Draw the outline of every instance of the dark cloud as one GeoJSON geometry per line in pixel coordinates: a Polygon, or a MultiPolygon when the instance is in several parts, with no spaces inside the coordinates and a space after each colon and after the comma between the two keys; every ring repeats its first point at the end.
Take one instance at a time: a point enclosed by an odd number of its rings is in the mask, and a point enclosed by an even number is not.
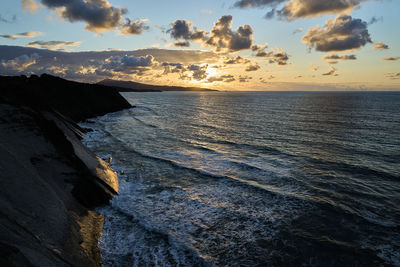
{"type": "Polygon", "coordinates": [[[221,76],[213,76],[207,79],[206,82],[207,83],[220,82],[224,82],[229,83],[235,81],[235,79],[233,75],[223,75],[221,76]]]}
{"type": "MultiPolygon", "coordinates": [[[[166,31],[168,34],[169,32],[172,38],[177,40],[181,39],[186,40],[185,44],[189,43],[188,40],[195,41],[201,41],[205,38],[206,34],[206,32],[205,31],[196,29],[190,21],[184,20],[176,20],[172,25],[170,29],[166,31]]],[[[179,42],[182,44],[185,42],[179,42]]]]}
{"type": "Polygon", "coordinates": [[[236,7],[243,8],[260,7],[272,5],[276,5],[280,3],[286,1],[284,0],[240,0],[234,3],[235,8],[236,7]]]}
{"type": "Polygon", "coordinates": [[[161,64],[163,68],[164,66],[164,74],[175,73],[184,73],[182,72],[186,71],[186,67],[181,63],[174,63],[164,62],[161,64]]]}
{"type": "Polygon", "coordinates": [[[253,41],[253,30],[249,25],[245,25],[241,26],[235,31],[231,30],[232,24],[232,19],[233,19],[231,15],[225,15],[218,19],[218,20],[214,25],[210,32],[210,37],[206,40],[205,45],[215,47],[217,51],[229,51],[234,52],[242,50],[250,49],[252,45],[253,41]]]}
{"type": "MultiPolygon", "coordinates": [[[[58,10],[58,13],[66,20],[73,22],[82,21],[86,23],[86,29],[95,32],[101,32],[107,30],[111,30],[121,25],[122,16],[127,13],[127,9],[119,7],[114,7],[106,0],[41,0],[41,4],[51,9],[58,10]]],[[[35,1],[23,1],[32,3],[35,1]]]]}
{"type": "Polygon", "coordinates": [[[383,22],[383,17],[378,17],[380,18],[374,17],[372,17],[368,23],[369,25],[374,24],[378,22],[383,22]]]}
{"type": "Polygon", "coordinates": [[[337,69],[332,66],[331,65],[330,69],[331,70],[326,73],[324,73],[321,75],[328,76],[338,76],[338,74],[336,74],[337,70],[337,69]]]}
{"type": "MultiPolygon", "coordinates": [[[[86,82],[96,82],[105,78],[136,79],[143,79],[148,76],[153,75],[166,68],[164,64],[158,62],[180,62],[178,63],[169,63],[170,72],[174,72],[193,64],[198,65],[200,62],[206,64],[216,64],[220,59],[220,55],[210,51],[188,50],[146,49],[142,49],[129,51],[117,50],[70,52],[57,50],[39,49],[31,47],[3,46],[0,45],[0,61],[4,66],[0,71],[0,75],[40,74],[45,73],[53,74],[68,79],[86,82]],[[36,63],[30,65],[23,71],[23,67],[34,60],[26,60],[26,55],[31,55],[37,53],[36,63]]],[[[188,79],[192,77],[192,71],[187,71],[188,79]]]]}
{"type": "Polygon", "coordinates": [[[104,63],[101,66],[102,69],[111,70],[115,72],[134,73],[146,71],[148,66],[149,67],[156,65],[157,63],[152,55],[140,56],[140,57],[124,55],[125,56],[114,56],[106,59],[104,63]]]}
{"type": "Polygon", "coordinates": [[[259,45],[255,44],[256,45],[252,45],[251,50],[254,52],[256,52],[255,56],[258,57],[267,57],[271,55],[273,53],[271,52],[267,52],[264,50],[268,48],[268,44],[263,45],[259,45]]]}
{"type": "Polygon", "coordinates": [[[180,63],[173,63],[165,62],[160,65],[165,68],[164,69],[164,75],[172,73],[176,73],[179,74],[181,80],[195,80],[199,81],[204,79],[207,78],[207,74],[206,69],[207,71],[208,65],[206,64],[204,65],[192,64],[186,66],[180,63]]]}
{"type": "Polygon", "coordinates": [[[206,78],[207,76],[207,72],[206,72],[208,65],[202,65],[204,66],[192,64],[187,67],[187,70],[191,72],[192,74],[191,78],[195,80],[202,80],[206,78]]]}
{"type": "Polygon", "coordinates": [[[234,64],[246,64],[252,62],[248,59],[244,58],[240,56],[236,56],[238,57],[230,58],[226,58],[226,61],[225,59],[224,64],[229,64],[227,65],[234,64]]]}
{"type": "Polygon", "coordinates": [[[342,13],[345,11],[349,11],[355,8],[360,6],[361,2],[368,1],[366,0],[240,0],[235,2],[234,6],[241,8],[250,8],[265,7],[269,7],[272,9],[266,14],[265,18],[270,18],[277,14],[282,18],[287,20],[291,20],[299,18],[310,17],[315,17],[320,16],[324,14],[333,14],[342,13]],[[276,7],[282,3],[286,3],[282,8],[277,10],[276,7]]]}
{"type": "Polygon", "coordinates": [[[333,51],[341,51],[358,49],[367,44],[372,42],[367,27],[367,23],[359,19],[354,19],[350,16],[345,15],[341,15],[333,19],[328,20],[323,27],[317,26],[309,29],[302,39],[303,43],[308,44],[310,48],[314,47],[318,51],[326,52],[333,51]]]}
{"type": "Polygon", "coordinates": [[[43,36],[44,34],[45,33],[34,31],[30,31],[32,32],[26,32],[10,35],[0,35],[0,37],[8,39],[12,39],[25,38],[33,38],[39,36],[43,36]]]}
{"type": "Polygon", "coordinates": [[[66,46],[66,47],[70,47],[79,46],[80,44],[80,42],[65,41],[34,41],[36,42],[31,42],[26,45],[26,46],[31,47],[37,47],[44,48],[52,50],[56,50],[66,46]]]}
{"type": "Polygon", "coordinates": [[[331,55],[327,55],[322,58],[325,60],[355,60],[357,59],[355,55],[354,54],[350,55],[345,55],[329,54],[331,55]]]}
{"type": "Polygon", "coordinates": [[[240,74],[239,78],[239,82],[243,83],[248,82],[253,78],[246,75],[242,76],[240,74]]]}
{"type": "Polygon", "coordinates": [[[268,56],[269,59],[269,63],[274,63],[281,66],[289,64],[288,62],[289,58],[289,55],[281,49],[278,49],[277,52],[273,52],[272,54],[268,56]]]}
{"type": "Polygon", "coordinates": [[[245,71],[249,72],[252,71],[256,71],[260,69],[260,66],[256,63],[257,64],[252,64],[246,67],[245,71]]]}
{"type": "Polygon", "coordinates": [[[269,51],[264,50],[268,48],[268,44],[263,45],[259,45],[255,44],[251,48],[253,52],[257,52],[255,54],[256,57],[264,57],[268,59],[269,63],[275,63],[278,65],[286,65],[288,64],[289,56],[287,53],[282,50],[283,49],[277,48],[274,52],[274,48],[269,51]]]}
{"type": "Polygon", "coordinates": [[[148,30],[151,28],[148,26],[144,24],[148,21],[146,19],[138,20],[131,21],[130,19],[126,19],[126,21],[125,23],[121,25],[121,29],[120,33],[122,34],[129,35],[129,34],[136,35],[141,34],[144,30],[148,30]]]}
{"type": "Polygon", "coordinates": [[[376,50],[384,50],[389,49],[389,46],[381,42],[377,42],[379,43],[374,43],[373,45],[373,49],[376,50]]]}
{"type": "Polygon", "coordinates": [[[188,47],[190,46],[190,42],[188,41],[178,41],[172,44],[175,46],[178,47],[188,47]]]}
{"type": "Polygon", "coordinates": [[[396,61],[400,59],[400,57],[385,57],[381,59],[384,61],[396,61]]]}

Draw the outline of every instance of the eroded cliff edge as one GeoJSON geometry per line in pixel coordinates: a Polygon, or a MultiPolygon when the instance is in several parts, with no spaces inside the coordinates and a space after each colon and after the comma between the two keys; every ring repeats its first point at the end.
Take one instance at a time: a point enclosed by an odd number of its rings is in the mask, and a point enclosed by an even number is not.
{"type": "Polygon", "coordinates": [[[75,122],[88,118],[131,107],[129,103],[113,89],[103,86],[77,83],[46,75],[39,77],[0,77],[0,254],[0,266],[101,266],[101,257],[96,243],[102,232],[103,216],[91,210],[96,206],[107,203],[118,191],[118,178],[109,165],[97,157],[80,142],[85,130],[80,128],[75,122]]]}

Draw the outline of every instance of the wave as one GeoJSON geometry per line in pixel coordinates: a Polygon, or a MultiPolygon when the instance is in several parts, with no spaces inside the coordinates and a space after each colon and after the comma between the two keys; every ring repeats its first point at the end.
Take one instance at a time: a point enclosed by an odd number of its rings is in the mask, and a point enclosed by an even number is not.
{"type": "MultiPolygon", "coordinates": [[[[139,231],[143,232],[147,236],[151,236],[153,240],[155,239],[160,240],[165,243],[170,250],[175,249],[179,251],[178,254],[180,254],[186,258],[191,258],[193,262],[191,262],[197,266],[208,266],[209,264],[207,260],[200,255],[199,251],[194,248],[188,244],[186,244],[181,241],[171,233],[166,230],[164,230],[159,227],[148,222],[139,215],[132,210],[127,210],[120,206],[112,205],[109,207],[98,210],[106,216],[106,217],[116,213],[121,217],[125,217],[127,222],[135,225],[135,228],[140,228],[139,231]]],[[[133,242],[140,242],[140,239],[133,242]]]]}
{"type": "Polygon", "coordinates": [[[143,125],[153,128],[159,128],[159,127],[152,124],[147,123],[142,120],[138,118],[133,116],[132,118],[137,121],[143,125]]]}

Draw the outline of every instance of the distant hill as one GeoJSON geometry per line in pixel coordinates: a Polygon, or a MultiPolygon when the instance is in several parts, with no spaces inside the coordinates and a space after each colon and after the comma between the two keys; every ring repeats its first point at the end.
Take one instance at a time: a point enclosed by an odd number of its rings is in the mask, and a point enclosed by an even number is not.
{"type": "Polygon", "coordinates": [[[120,92],[150,92],[173,91],[218,91],[216,90],[196,87],[191,87],[169,86],[165,86],[145,84],[135,82],[127,81],[123,81],[108,79],[103,80],[97,83],[98,84],[113,87],[120,92]]]}

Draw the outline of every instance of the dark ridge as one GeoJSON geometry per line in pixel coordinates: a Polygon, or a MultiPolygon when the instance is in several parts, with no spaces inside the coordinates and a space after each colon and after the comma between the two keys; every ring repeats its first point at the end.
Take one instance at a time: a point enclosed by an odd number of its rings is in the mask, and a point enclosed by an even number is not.
{"type": "Polygon", "coordinates": [[[217,91],[217,90],[195,87],[188,87],[172,86],[168,86],[152,85],[129,81],[122,81],[109,79],[105,79],[105,80],[99,82],[96,84],[109,86],[114,88],[120,92],[150,92],[173,91],[217,91]]]}
{"type": "Polygon", "coordinates": [[[67,80],[46,74],[43,74],[39,77],[33,74],[29,79],[25,76],[0,76],[0,97],[2,101],[8,103],[28,106],[40,110],[56,110],[62,114],[76,121],[81,121],[90,118],[132,107],[114,88],[102,85],[81,83],[67,80]]]}

